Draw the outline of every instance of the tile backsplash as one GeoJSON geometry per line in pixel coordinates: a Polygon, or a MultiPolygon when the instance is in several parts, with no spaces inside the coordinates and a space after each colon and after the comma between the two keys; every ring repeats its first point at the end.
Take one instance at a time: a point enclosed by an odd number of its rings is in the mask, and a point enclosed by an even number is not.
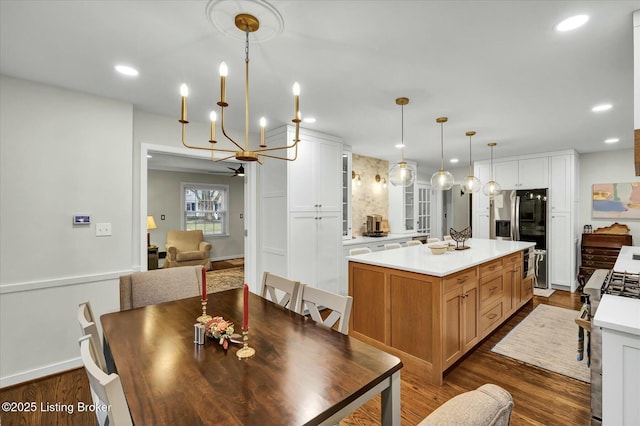
{"type": "Polygon", "coordinates": [[[352,171],[360,176],[352,181],[352,236],[361,236],[366,230],[366,219],[367,215],[376,214],[382,215],[383,219],[388,219],[388,191],[389,179],[388,175],[389,165],[389,161],[353,154],[352,157],[352,171]],[[376,174],[380,176],[380,183],[375,180],[376,174]],[[387,186],[383,185],[386,181],[387,186]]]}

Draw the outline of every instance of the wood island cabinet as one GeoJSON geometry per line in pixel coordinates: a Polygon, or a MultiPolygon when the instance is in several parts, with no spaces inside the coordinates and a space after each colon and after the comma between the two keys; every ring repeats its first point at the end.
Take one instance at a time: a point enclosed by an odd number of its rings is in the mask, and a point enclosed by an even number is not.
{"type": "Polygon", "coordinates": [[[439,276],[354,261],[349,261],[349,294],[354,298],[350,320],[350,335],[402,358],[405,369],[418,375],[429,383],[442,385],[444,372],[533,297],[531,279],[522,280],[522,250],[443,276],[439,276]]]}

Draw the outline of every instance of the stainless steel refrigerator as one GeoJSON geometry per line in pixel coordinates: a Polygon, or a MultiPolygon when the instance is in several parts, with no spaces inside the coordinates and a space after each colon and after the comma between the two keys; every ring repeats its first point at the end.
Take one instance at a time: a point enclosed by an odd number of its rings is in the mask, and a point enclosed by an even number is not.
{"type": "Polygon", "coordinates": [[[539,288],[548,288],[547,271],[547,253],[548,239],[547,235],[548,223],[547,205],[548,199],[548,189],[533,189],[531,190],[504,190],[490,201],[490,238],[495,239],[535,242],[533,265],[535,276],[535,286],[539,288]]]}

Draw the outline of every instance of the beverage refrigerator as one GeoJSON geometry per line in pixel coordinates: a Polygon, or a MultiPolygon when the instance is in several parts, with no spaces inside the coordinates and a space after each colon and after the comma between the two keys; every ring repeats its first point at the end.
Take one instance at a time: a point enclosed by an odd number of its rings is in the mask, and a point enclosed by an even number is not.
{"type": "Polygon", "coordinates": [[[538,288],[548,288],[547,273],[548,238],[547,234],[548,224],[547,204],[548,206],[548,189],[517,190],[504,190],[490,201],[490,239],[496,239],[535,242],[533,265],[535,277],[534,286],[538,288]]]}

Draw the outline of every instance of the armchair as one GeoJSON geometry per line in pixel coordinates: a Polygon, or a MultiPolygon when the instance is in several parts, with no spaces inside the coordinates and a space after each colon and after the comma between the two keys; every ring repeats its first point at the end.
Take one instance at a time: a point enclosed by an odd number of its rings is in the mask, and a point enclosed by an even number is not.
{"type": "Polygon", "coordinates": [[[200,265],[204,265],[208,271],[210,268],[210,253],[213,246],[208,242],[204,241],[202,230],[193,230],[189,231],[167,231],[166,253],[166,257],[164,261],[164,268],[179,266],[200,265]]]}

